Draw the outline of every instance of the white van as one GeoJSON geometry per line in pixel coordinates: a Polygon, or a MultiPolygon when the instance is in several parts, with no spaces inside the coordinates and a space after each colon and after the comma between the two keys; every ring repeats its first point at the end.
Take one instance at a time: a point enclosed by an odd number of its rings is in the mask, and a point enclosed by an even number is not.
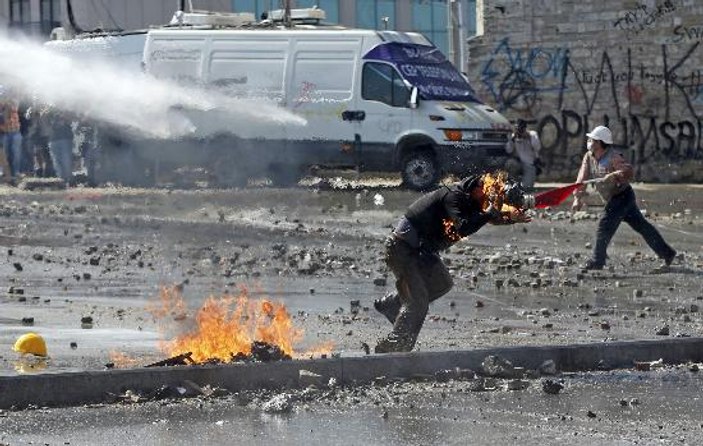
{"type": "MultiPolygon", "coordinates": [[[[178,12],[171,25],[148,30],[144,44],[141,65],[148,75],[215,90],[229,96],[271,100],[306,119],[307,125],[240,126],[228,134],[217,133],[212,127],[223,128],[223,121],[231,118],[215,111],[188,117],[197,125],[191,139],[174,141],[125,141],[117,131],[109,138],[117,148],[105,147],[103,153],[126,153],[149,166],[159,166],[163,169],[185,165],[205,166],[221,185],[241,185],[250,177],[268,176],[274,183],[283,185],[295,183],[308,167],[353,167],[360,170],[401,172],[406,187],[421,190],[433,187],[444,173],[463,175],[473,170],[502,166],[506,156],[504,149],[510,130],[507,119],[490,107],[480,102],[464,76],[422,34],[385,31],[361,30],[307,23],[286,27],[271,22],[242,24],[242,14],[229,15],[239,20],[238,26],[227,26],[227,14],[184,14],[178,12]],[[199,19],[189,25],[183,21],[184,17],[199,19]]],[[[144,33],[130,36],[130,44],[119,44],[109,38],[107,52],[128,53],[131,66],[134,46],[144,39],[144,33]]],[[[113,174],[133,174],[139,180],[147,178],[141,171],[122,164],[113,174]]],[[[113,168],[122,156],[102,164],[113,168]]]]}

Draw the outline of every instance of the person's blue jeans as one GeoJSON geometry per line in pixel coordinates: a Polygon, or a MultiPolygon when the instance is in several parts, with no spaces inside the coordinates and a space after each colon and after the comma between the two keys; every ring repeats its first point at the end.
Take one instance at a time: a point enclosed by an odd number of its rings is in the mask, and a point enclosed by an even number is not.
{"type": "Polygon", "coordinates": [[[7,162],[10,168],[10,176],[14,178],[20,171],[22,159],[22,136],[20,132],[11,132],[3,134],[3,145],[4,145],[7,162]]]}
{"type": "Polygon", "coordinates": [[[49,142],[49,148],[55,171],[57,176],[61,178],[68,183],[70,183],[73,177],[73,143],[71,139],[62,139],[58,140],[53,140],[49,142]]]}
{"type": "Polygon", "coordinates": [[[660,258],[665,259],[671,258],[675,253],[674,249],[668,245],[659,232],[652,224],[645,219],[637,205],[634,192],[630,186],[627,189],[609,200],[605,208],[605,213],[599,222],[596,241],[591,262],[601,266],[606,263],[607,247],[622,221],[627,223],[642,236],[650,247],[660,258]]]}

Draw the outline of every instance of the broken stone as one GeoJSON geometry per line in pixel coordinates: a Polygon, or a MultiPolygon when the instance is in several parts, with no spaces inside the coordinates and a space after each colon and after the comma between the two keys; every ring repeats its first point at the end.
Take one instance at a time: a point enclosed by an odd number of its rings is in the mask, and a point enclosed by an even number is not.
{"type": "Polygon", "coordinates": [[[291,395],[283,393],[273,397],[262,405],[262,410],[267,413],[278,413],[278,414],[290,412],[293,408],[293,399],[291,395]]]}
{"type": "Polygon", "coordinates": [[[551,314],[550,310],[546,308],[543,308],[539,310],[539,311],[541,315],[547,317],[551,315],[551,314]]]}
{"type": "Polygon", "coordinates": [[[650,362],[650,368],[653,369],[663,368],[665,364],[664,363],[663,359],[660,358],[659,360],[653,361],[650,362]]]}
{"type": "Polygon", "coordinates": [[[520,377],[515,368],[511,362],[501,357],[493,355],[490,355],[484,359],[481,366],[483,372],[486,376],[511,379],[509,378],[516,378],[520,377]]]}
{"type": "Polygon", "coordinates": [[[561,392],[564,387],[564,385],[560,382],[549,379],[545,379],[541,381],[541,387],[544,393],[555,395],[561,392]]]}
{"type": "Polygon", "coordinates": [[[305,387],[314,386],[320,388],[325,386],[329,379],[323,376],[307,370],[301,369],[299,372],[299,377],[298,382],[301,387],[305,387]]]}
{"type": "Polygon", "coordinates": [[[635,366],[635,370],[640,371],[649,371],[651,370],[651,366],[650,362],[637,361],[636,360],[634,364],[635,366]]]}
{"type": "Polygon", "coordinates": [[[378,277],[373,280],[373,284],[376,286],[386,286],[387,284],[387,279],[384,277],[378,277]]]}
{"type": "Polygon", "coordinates": [[[670,334],[670,330],[669,326],[665,324],[664,326],[658,329],[655,333],[656,335],[661,336],[669,336],[670,334]]]}
{"type": "Polygon", "coordinates": [[[508,390],[514,391],[527,389],[529,386],[529,382],[524,380],[518,379],[513,379],[507,383],[506,388],[508,390]]]}
{"type": "Polygon", "coordinates": [[[696,313],[700,310],[699,309],[698,305],[695,304],[691,304],[689,310],[692,313],[696,313]]]}
{"type": "Polygon", "coordinates": [[[540,373],[544,374],[545,375],[554,375],[557,373],[557,369],[556,364],[552,359],[544,361],[540,366],[539,369],[540,373]]]}

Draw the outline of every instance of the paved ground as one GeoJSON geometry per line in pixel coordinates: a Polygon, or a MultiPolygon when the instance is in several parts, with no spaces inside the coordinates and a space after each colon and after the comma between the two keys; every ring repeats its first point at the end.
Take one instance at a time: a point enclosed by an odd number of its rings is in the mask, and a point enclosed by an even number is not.
{"type": "Polygon", "coordinates": [[[644,372],[603,372],[563,376],[565,388],[559,395],[548,395],[540,390],[539,382],[531,382],[529,389],[518,391],[497,390],[471,393],[464,382],[434,383],[409,383],[293,394],[290,409],[284,413],[270,414],[262,409],[273,394],[261,393],[242,394],[216,399],[169,400],[146,403],[0,413],[0,443],[11,445],[41,444],[102,445],[140,444],[148,445],[233,444],[385,445],[476,444],[572,445],[699,444],[703,429],[701,417],[703,384],[700,373],[691,373],[684,368],[644,372]]]}
{"type": "MultiPolygon", "coordinates": [[[[261,187],[233,191],[97,189],[39,192],[0,188],[0,238],[6,250],[0,253],[0,280],[8,286],[0,301],[0,374],[102,369],[113,351],[121,351],[142,365],[164,357],[157,340],[170,337],[184,326],[171,320],[164,332],[144,308],[155,301],[160,285],[180,284],[192,309],[210,295],[238,292],[245,285],[253,296],[267,296],[285,303],[306,335],[297,351],[331,339],[338,353],[360,354],[362,341],[372,345],[391,326],[372,310],[350,314],[350,301],[360,299],[363,308],[392,287],[392,276],[385,286],[375,285],[388,274],[382,261],[382,241],[394,221],[418,195],[375,181],[337,188],[308,186],[285,190],[261,187]],[[46,363],[28,363],[9,350],[17,336],[29,330],[40,332],[47,340],[50,358],[46,363]],[[92,328],[83,328],[81,318],[93,317],[92,328]],[[22,325],[22,319],[32,317],[34,326],[22,325]]],[[[529,225],[485,228],[447,253],[457,286],[432,306],[417,348],[423,350],[653,338],[667,324],[670,336],[702,335],[703,323],[698,310],[703,303],[703,246],[701,185],[640,185],[635,188],[642,207],[683,258],[664,274],[654,268],[659,264],[640,237],[627,227],[621,228],[610,251],[610,270],[585,274],[578,268],[590,251],[599,207],[590,207],[587,213],[571,216],[567,207],[540,212],[529,225]]],[[[256,406],[239,407],[226,400],[204,401],[205,413],[193,409],[191,403],[50,411],[2,414],[0,431],[12,445],[46,438],[50,444],[116,444],[145,436],[150,444],[195,442],[204,437],[216,443],[251,434],[263,440],[308,438],[312,428],[316,444],[331,442],[393,444],[464,443],[467,435],[511,441],[513,435],[530,445],[543,439],[573,445],[589,434],[593,444],[654,442],[661,433],[666,441],[700,438],[698,399],[683,398],[700,393],[700,379],[675,373],[629,378],[575,377],[567,392],[551,400],[537,390],[518,393],[465,393],[456,388],[447,391],[447,408],[438,415],[433,410],[443,399],[431,385],[397,391],[417,407],[388,408],[388,420],[374,398],[353,395],[360,403],[327,404],[325,398],[289,418],[266,418],[256,406]],[[619,395],[640,397],[641,407],[620,408],[619,395]],[[34,438],[30,426],[45,426],[34,438]],[[597,414],[594,420],[582,415],[589,409],[597,414]]]]}
{"type": "MultiPolygon", "coordinates": [[[[157,349],[158,326],[144,308],[154,302],[160,285],[184,284],[184,295],[195,309],[209,294],[238,293],[240,285],[248,287],[252,294],[284,301],[307,335],[300,350],[324,340],[334,340],[336,351],[360,351],[362,341],[371,344],[391,327],[372,310],[350,315],[350,301],[359,299],[364,307],[392,288],[392,276],[384,287],[373,284],[388,274],[382,259],[382,241],[394,221],[417,195],[400,189],[359,187],[351,190],[322,190],[310,187],[285,190],[264,188],[229,191],[82,189],[57,192],[25,192],[2,188],[0,239],[7,248],[1,253],[0,278],[9,288],[0,298],[0,373],[14,373],[17,357],[8,350],[17,336],[31,328],[21,325],[22,318],[34,317],[33,329],[46,336],[52,361],[44,371],[102,368],[112,351],[122,351],[145,362],[164,357],[157,349]],[[93,317],[92,329],[81,329],[84,316],[93,317]],[[376,193],[383,197],[383,206],[374,205],[376,193]]],[[[590,275],[579,270],[595,233],[597,206],[575,219],[564,208],[540,213],[531,224],[485,228],[446,254],[456,280],[456,288],[433,305],[417,348],[424,350],[500,345],[542,344],[615,339],[653,338],[660,327],[670,325],[670,335],[701,335],[702,321],[695,309],[703,303],[703,234],[700,224],[703,207],[699,186],[645,186],[638,187],[638,197],[661,231],[686,259],[664,275],[653,271],[659,263],[639,236],[627,227],[621,228],[610,251],[612,269],[590,275]]],[[[171,322],[167,338],[179,327],[171,322]]]]}

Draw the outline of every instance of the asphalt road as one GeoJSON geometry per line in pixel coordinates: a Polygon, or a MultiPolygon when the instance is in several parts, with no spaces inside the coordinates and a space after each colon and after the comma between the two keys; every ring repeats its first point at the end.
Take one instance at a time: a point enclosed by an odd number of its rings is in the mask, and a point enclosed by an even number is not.
{"type": "Polygon", "coordinates": [[[703,381],[700,374],[682,368],[643,372],[622,371],[574,374],[562,377],[565,388],[559,395],[548,395],[540,390],[539,382],[533,380],[527,390],[511,391],[500,389],[484,392],[470,392],[464,382],[432,383],[407,383],[318,392],[306,400],[303,393],[293,394],[290,409],[283,413],[268,414],[262,407],[275,393],[244,394],[212,399],[170,400],[144,403],[0,413],[0,443],[10,445],[46,444],[51,445],[112,445],[135,444],[147,445],[236,444],[269,445],[273,444],[342,445],[516,444],[527,445],[604,445],[699,444],[703,431],[703,420],[700,415],[703,408],[703,381]]]}
{"type": "MultiPolygon", "coordinates": [[[[244,285],[253,297],[265,296],[285,303],[298,326],[306,331],[298,352],[323,341],[334,341],[334,351],[358,355],[363,341],[371,345],[391,328],[389,323],[370,309],[373,299],[392,289],[393,281],[382,261],[382,241],[394,221],[418,195],[373,181],[341,189],[302,187],[286,190],[261,187],[232,191],[196,190],[81,189],[36,193],[1,187],[0,222],[0,280],[8,287],[0,297],[0,374],[41,373],[104,368],[112,352],[121,352],[142,365],[165,357],[158,343],[185,329],[175,320],[155,320],[145,308],[155,302],[160,286],[181,284],[191,315],[207,296],[239,292],[244,285]],[[17,336],[30,330],[40,332],[47,341],[50,359],[29,365],[10,349],[17,336]],[[349,312],[352,300],[361,301],[360,314],[349,312]],[[90,327],[80,323],[88,315],[94,320],[90,327]],[[23,324],[22,318],[33,318],[33,325],[23,324]]],[[[229,443],[394,444],[514,443],[527,444],[626,444],[695,443],[701,435],[701,378],[684,370],[568,377],[566,391],[555,397],[542,394],[536,381],[525,391],[468,392],[459,384],[407,384],[381,389],[347,389],[295,406],[286,416],[264,414],[258,397],[241,396],[218,399],[0,413],[0,444],[156,444],[229,443]],[[639,405],[619,405],[622,398],[639,398],[639,405]]],[[[703,204],[701,185],[636,185],[641,207],[683,257],[667,272],[656,271],[659,263],[640,237],[625,225],[619,230],[609,252],[609,270],[585,274],[580,269],[593,241],[599,207],[590,207],[587,213],[572,216],[566,207],[539,212],[531,224],[486,228],[445,253],[456,282],[454,290],[433,304],[416,348],[426,350],[658,338],[657,332],[666,325],[670,336],[702,335],[703,326],[698,306],[703,305],[703,204]]]]}

